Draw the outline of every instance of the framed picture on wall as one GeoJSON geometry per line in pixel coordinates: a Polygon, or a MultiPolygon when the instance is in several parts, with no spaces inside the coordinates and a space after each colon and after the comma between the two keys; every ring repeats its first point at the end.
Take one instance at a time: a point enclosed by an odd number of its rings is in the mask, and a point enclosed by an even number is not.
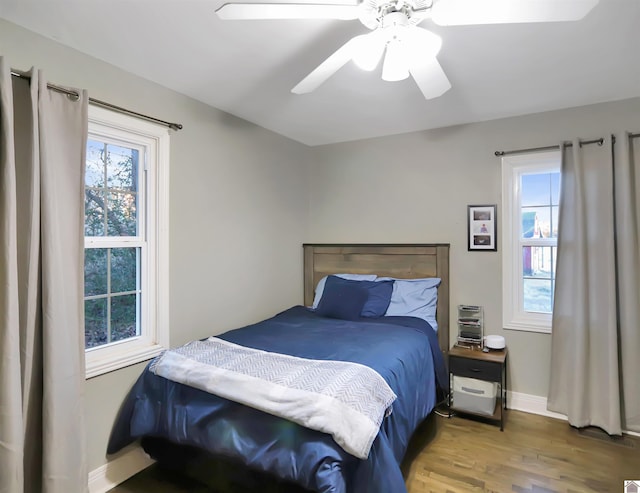
{"type": "Polygon", "coordinates": [[[497,251],[497,230],[496,205],[468,205],[468,251],[497,251]]]}

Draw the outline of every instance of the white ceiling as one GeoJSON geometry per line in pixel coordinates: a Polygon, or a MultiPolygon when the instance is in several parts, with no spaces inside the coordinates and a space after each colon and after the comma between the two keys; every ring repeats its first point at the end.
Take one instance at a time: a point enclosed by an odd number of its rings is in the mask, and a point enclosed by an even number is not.
{"type": "Polygon", "coordinates": [[[359,21],[303,20],[274,20],[222,21],[214,12],[224,0],[0,0],[0,17],[179,92],[305,144],[316,145],[422,130],[640,96],[640,0],[604,0],[579,22],[441,27],[427,20],[420,25],[442,36],[443,46],[438,58],[453,87],[440,98],[426,101],[411,78],[400,82],[383,82],[379,71],[363,72],[350,62],[313,93],[295,96],[289,90],[352,36],[369,32],[359,21]]]}

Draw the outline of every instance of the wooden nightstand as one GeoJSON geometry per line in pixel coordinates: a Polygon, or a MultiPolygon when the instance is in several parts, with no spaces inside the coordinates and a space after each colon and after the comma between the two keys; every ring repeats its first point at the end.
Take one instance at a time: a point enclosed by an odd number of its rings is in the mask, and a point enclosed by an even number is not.
{"type": "Polygon", "coordinates": [[[450,411],[456,411],[470,415],[482,416],[487,419],[499,421],[501,432],[504,428],[504,411],[507,406],[506,390],[507,378],[506,372],[507,354],[507,348],[500,350],[491,350],[485,353],[479,348],[467,349],[469,348],[452,347],[449,352],[449,364],[450,382],[449,407],[450,411]],[[453,376],[468,377],[487,382],[494,382],[500,385],[493,414],[487,415],[457,408],[452,400],[453,394],[453,376]]]}

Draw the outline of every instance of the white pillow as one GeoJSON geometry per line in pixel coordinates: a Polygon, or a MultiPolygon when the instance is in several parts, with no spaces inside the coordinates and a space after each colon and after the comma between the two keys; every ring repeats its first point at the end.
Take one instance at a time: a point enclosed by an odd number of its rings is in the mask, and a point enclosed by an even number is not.
{"type": "MultiPolygon", "coordinates": [[[[371,281],[375,281],[377,277],[375,274],[355,274],[344,273],[340,274],[331,274],[344,279],[350,280],[371,281]]],[[[316,309],[321,299],[325,284],[326,280],[328,276],[324,276],[318,283],[316,287],[314,300],[311,308],[316,309]]]]}

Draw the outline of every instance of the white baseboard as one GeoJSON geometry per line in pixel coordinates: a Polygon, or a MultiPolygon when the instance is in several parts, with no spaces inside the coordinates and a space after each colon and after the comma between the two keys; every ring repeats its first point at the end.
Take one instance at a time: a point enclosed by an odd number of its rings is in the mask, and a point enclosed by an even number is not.
{"type": "Polygon", "coordinates": [[[565,415],[557,413],[547,410],[547,399],[546,397],[527,394],[517,392],[507,391],[507,404],[508,408],[529,413],[541,415],[563,420],[568,420],[565,415]]]}
{"type": "Polygon", "coordinates": [[[155,462],[139,446],[135,446],[125,451],[114,459],[99,467],[89,472],[89,493],[105,493],[144,469],[155,462]]]}
{"type": "MultiPolygon", "coordinates": [[[[540,396],[508,391],[507,394],[507,402],[508,408],[529,413],[541,415],[567,421],[568,420],[567,416],[547,410],[547,398],[540,396]]],[[[623,430],[623,434],[640,437],[640,433],[626,430],[623,430]]]]}

